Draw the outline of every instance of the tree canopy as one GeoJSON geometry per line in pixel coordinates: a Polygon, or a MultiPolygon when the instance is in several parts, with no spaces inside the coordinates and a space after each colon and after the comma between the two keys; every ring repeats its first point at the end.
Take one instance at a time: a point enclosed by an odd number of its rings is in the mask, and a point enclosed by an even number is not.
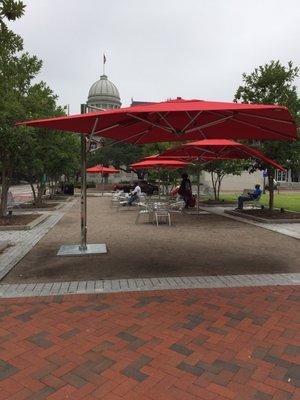
{"type": "MultiPolygon", "coordinates": [[[[299,127],[300,119],[300,99],[297,92],[295,81],[299,74],[299,68],[290,61],[287,66],[283,65],[277,60],[255,68],[253,72],[249,74],[242,74],[243,84],[239,86],[234,97],[234,102],[272,104],[286,106],[294,117],[299,127]]],[[[277,161],[287,168],[300,168],[300,139],[296,141],[265,141],[255,142],[255,145],[261,149],[267,156],[277,161]]],[[[273,209],[273,184],[274,170],[268,167],[269,178],[270,196],[269,208],[273,209]]],[[[267,167],[260,162],[257,162],[254,168],[263,169],[267,167]]]]}
{"type": "Polygon", "coordinates": [[[36,182],[41,182],[41,176],[47,174],[53,177],[77,168],[75,158],[79,158],[78,139],[70,135],[51,132],[44,132],[23,127],[16,127],[14,123],[27,119],[56,116],[63,115],[63,110],[56,105],[57,97],[44,82],[33,84],[33,80],[41,70],[42,61],[24,51],[23,46],[23,39],[8,28],[6,21],[18,19],[23,15],[25,7],[22,1],[6,0],[0,0],[0,116],[0,164],[2,188],[1,193],[1,215],[6,215],[7,194],[13,174],[20,173],[30,180],[34,178],[36,182]]]}

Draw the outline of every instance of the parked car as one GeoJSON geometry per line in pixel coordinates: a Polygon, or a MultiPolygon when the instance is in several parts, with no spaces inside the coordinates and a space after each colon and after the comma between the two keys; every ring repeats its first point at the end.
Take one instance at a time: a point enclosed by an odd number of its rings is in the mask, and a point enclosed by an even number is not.
{"type": "MultiPolygon", "coordinates": [[[[149,195],[158,194],[158,189],[159,189],[157,185],[150,183],[146,181],[138,181],[139,186],[141,187],[141,191],[149,195]]],[[[134,189],[134,184],[128,183],[119,183],[114,186],[114,190],[122,190],[126,193],[128,193],[134,189]]]]}

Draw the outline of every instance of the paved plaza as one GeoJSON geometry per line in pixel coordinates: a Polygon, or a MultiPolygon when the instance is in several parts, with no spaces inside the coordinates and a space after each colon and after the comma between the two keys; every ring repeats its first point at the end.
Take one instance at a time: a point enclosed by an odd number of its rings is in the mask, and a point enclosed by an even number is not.
{"type": "Polygon", "coordinates": [[[198,215],[172,215],[172,227],[162,224],[157,227],[141,218],[139,225],[134,223],[137,212],[135,207],[124,207],[119,211],[110,207],[110,199],[105,197],[88,197],[88,243],[107,243],[108,254],[85,257],[57,257],[57,252],[61,244],[79,244],[80,232],[79,218],[80,206],[79,198],[74,203],[65,205],[70,209],[61,209],[56,212],[65,213],[58,222],[10,272],[1,283],[36,283],[133,279],[178,277],[223,276],[269,274],[298,274],[300,270],[300,251],[299,240],[288,236],[207,211],[198,215]]]}
{"type": "Polygon", "coordinates": [[[88,199],[89,221],[89,242],[95,243],[103,241],[108,244],[109,254],[89,257],[57,257],[56,253],[60,245],[77,243],[79,236],[79,199],[66,203],[62,208],[50,212],[47,219],[31,231],[21,232],[13,231],[0,234],[15,244],[0,256],[1,273],[4,277],[0,284],[0,400],[84,399],[129,400],[139,399],[152,400],[229,400],[297,400],[300,396],[300,338],[299,334],[300,308],[300,287],[299,242],[291,229],[286,235],[275,227],[267,228],[256,223],[245,223],[234,217],[224,217],[222,208],[207,209],[199,215],[178,215],[173,218],[173,227],[162,225],[157,227],[143,221],[138,225],[134,224],[136,213],[134,209],[117,211],[110,208],[110,198],[92,197],[88,199]]]}
{"type": "Polygon", "coordinates": [[[138,399],[155,400],[159,399],[218,400],[239,399],[274,400],[300,399],[299,287],[286,286],[280,287],[186,290],[172,290],[161,292],[127,293],[36,298],[2,300],[0,304],[1,337],[0,384],[0,400],[36,399],[85,399],[127,400],[138,399]]]}

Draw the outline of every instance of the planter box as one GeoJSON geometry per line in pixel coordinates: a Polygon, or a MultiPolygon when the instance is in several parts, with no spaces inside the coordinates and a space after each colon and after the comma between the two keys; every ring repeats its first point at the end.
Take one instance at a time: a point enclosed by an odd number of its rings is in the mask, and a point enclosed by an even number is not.
{"type": "Polygon", "coordinates": [[[50,215],[46,214],[40,214],[37,218],[30,222],[26,224],[22,225],[12,225],[0,226],[0,231],[6,231],[25,230],[30,230],[45,220],[50,215]]]}
{"type": "Polygon", "coordinates": [[[274,224],[287,223],[300,223],[300,213],[297,214],[299,214],[299,218],[284,218],[284,214],[289,212],[290,211],[285,211],[282,218],[266,218],[244,213],[237,210],[225,210],[224,213],[236,216],[242,218],[259,222],[266,223],[274,224]]]}

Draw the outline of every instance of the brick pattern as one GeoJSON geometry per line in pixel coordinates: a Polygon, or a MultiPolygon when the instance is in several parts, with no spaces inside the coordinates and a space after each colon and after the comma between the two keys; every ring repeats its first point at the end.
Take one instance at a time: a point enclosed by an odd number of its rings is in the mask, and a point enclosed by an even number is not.
{"type": "Polygon", "coordinates": [[[85,399],[125,400],[138,399],[155,400],[159,399],[216,400],[261,400],[300,399],[300,287],[292,285],[254,288],[169,290],[171,291],[140,293],[136,292],[111,294],[55,296],[15,299],[1,299],[0,304],[0,400],[34,399],[85,399]]]}

